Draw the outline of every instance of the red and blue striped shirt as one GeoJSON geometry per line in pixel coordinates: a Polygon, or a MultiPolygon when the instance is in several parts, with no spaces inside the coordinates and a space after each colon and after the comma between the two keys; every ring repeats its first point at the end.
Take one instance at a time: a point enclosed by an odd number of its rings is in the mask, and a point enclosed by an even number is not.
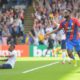
{"type": "Polygon", "coordinates": [[[62,21],[59,28],[62,29],[63,27],[66,35],[66,39],[72,40],[73,39],[78,39],[79,38],[78,35],[78,28],[80,28],[80,21],[79,23],[78,19],[74,18],[72,18],[68,21],[64,20],[65,21],[62,21]]]}

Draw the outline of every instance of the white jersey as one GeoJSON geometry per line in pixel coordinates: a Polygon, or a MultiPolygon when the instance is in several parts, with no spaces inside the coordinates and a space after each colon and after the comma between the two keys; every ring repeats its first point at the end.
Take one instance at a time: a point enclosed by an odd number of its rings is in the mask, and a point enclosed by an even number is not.
{"type": "MultiPolygon", "coordinates": [[[[53,31],[53,28],[52,27],[48,27],[47,29],[46,27],[46,33],[49,33],[53,31]]],[[[56,35],[57,34],[52,33],[54,34],[51,34],[51,38],[54,39],[55,39],[56,35]]]]}
{"type": "Polygon", "coordinates": [[[60,30],[57,34],[57,40],[65,40],[66,38],[66,36],[64,30],[60,30]]]}
{"type": "Polygon", "coordinates": [[[7,62],[6,63],[6,64],[10,64],[12,67],[13,69],[16,61],[17,55],[17,53],[14,49],[11,53],[10,51],[10,56],[13,55],[12,57],[9,57],[7,62]]]}

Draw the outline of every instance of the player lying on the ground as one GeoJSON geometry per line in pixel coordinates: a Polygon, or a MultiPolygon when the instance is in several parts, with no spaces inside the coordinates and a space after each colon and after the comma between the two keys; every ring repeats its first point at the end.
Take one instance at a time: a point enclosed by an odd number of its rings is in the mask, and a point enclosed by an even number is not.
{"type": "Polygon", "coordinates": [[[76,64],[75,58],[72,53],[73,51],[73,49],[74,47],[80,59],[80,37],[79,39],[77,32],[78,34],[78,28],[80,28],[80,21],[79,23],[78,19],[74,18],[71,18],[71,10],[68,9],[64,11],[64,16],[65,20],[62,22],[57,30],[55,30],[52,32],[46,35],[47,36],[53,33],[57,32],[62,29],[64,29],[66,36],[66,44],[68,55],[68,56],[74,60],[75,66],[76,64]]]}
{"type": "MultiPolygon", "coordinates": [[[[16,60],[17,54],[15,50],[14,51],[15,47],[14,45],[10,45],[8,50],[10,54],[8,56],[4,56],[8,58],[9,59],[0,60],[1,61],[7,61],[3,64],[0,64],[0,69],[10,69],[14,68],[16,60]]],[[[4,57],[2,56],[0,56],[0,57],[4,57]]]]}

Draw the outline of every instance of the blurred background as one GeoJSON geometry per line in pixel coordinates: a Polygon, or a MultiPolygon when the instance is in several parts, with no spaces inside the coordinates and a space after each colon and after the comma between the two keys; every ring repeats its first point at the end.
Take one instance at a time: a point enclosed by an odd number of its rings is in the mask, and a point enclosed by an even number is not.
{"type": "MultiPolygon", "coordinates": [[[[71,9],[72,13],[71,16],[74,17],[78,18],[80,21],[80,0],[0,0],[0,44],[5,45],[12,43],[17,44],[30,44],[28,45],[33,44],[38,45],[42,44],[43,45],[47,45],[47,43],[45,39],[44,41],[44,36],[47,32],[51,32],[53,29],[57,28],[60,23],[63,19],[63,11],[68,8],[71,9]]],[[[56,42],[59,40],[55,37],[58,35],[54,34],[52,35],[51,35],[54,41],[56,42]]]]}

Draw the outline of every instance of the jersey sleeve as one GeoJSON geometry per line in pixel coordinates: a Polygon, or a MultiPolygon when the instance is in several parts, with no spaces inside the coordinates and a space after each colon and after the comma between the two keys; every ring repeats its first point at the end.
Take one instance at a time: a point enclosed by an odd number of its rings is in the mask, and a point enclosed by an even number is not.
{"type": "Polygon", "coordinates": [[[75,23],[79,28],[80,26],[80,21],[78,19],[74,18],[75,19],[73,19],[75,23]]]}
{"type": "Polygon", "coordinates": [[[63,27],[62,23],[60,23],[59,28],[60,29],[64,28],[63,27]]]}

